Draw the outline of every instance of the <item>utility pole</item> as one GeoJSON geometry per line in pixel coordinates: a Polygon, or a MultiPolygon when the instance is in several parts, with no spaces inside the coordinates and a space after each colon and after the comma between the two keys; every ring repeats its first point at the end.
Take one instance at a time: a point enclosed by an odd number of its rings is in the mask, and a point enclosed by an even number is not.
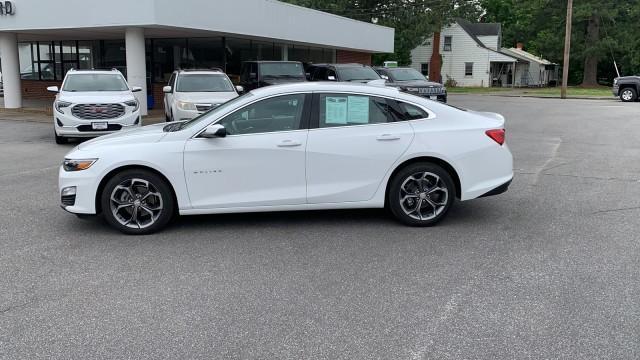
{"type": "Polygon", "coordinates": [[[572,12],[573,4],[573,0],[568,0],[567,9],[566,25],[565,36],[564,59],[563,70],[563,76],[561,90],[561,98],[566,100],[567,96],[567,87],[569,71],[570,49],[571,44],[572,12]]]}

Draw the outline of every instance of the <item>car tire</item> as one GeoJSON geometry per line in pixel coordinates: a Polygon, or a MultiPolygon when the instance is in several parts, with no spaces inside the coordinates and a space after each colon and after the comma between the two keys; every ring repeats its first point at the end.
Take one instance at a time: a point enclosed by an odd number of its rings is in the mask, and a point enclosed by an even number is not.
{"type": "Polygon", "coordinates": [[[152,172],[141,169],[133,169],[121,172],[112,177],[106,184],[100,196],[103,216],[107,223],[123,233],[131,235],[145,235],[154,233],[166,227],[174,216],[176,207],[172,188],[162,177],[152,172]]]}
{"type": "Polygon", "coordinates": [[[169,116],[165,111],[165,122],[169,122],[171,121],[169,116]]]}
{"type": "Polygon", "coordinates": [[[446,170],[436,164],[426,163],[411,164],[399,171],[392,179],[389,187],[388,200],[389,208],[396,219],[409,226],[433,226],[445,218],[453,204],[456,194],[456,189],[451,176],[446,170]]]}
{"type": "Polygon", "coordinates": [[[60,136],[57,133],[54,128],[54,133],[55,143],[60,145],[69,143],[68,142],[68,138],[60,136]]]}
{"type": "Polygon", "coordinates": [[[637,92],[634,88],[628,87],[620,90],[620,98],[622,102],[633,102],[637,100],[638,98],[637,92]]]}

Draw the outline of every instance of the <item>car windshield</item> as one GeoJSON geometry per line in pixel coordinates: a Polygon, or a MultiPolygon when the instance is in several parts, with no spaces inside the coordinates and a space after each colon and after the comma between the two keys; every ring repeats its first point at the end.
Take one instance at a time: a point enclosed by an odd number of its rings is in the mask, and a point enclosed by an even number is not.
{"type": "Polygon", "coordinates": [[[181,92],[227,92],[234,91],[232,84],[225,75],[219,74],[182,74],[178,77],[176,91],[181,92]]]}
{"type": "Polygon", "coordinates": [[[421,74],[421,73],[414,69],[388,69],[386,70],[390,75],[391,79],[394,81],[403,81],[422,80],[426,80],[425,76],[421,74]]]}
{"type": "Polygon", "coordinates": [[[380,76],[372,68],[363,66],[355,66],[353,67],[349,67],[341,68],[337,69],[340,76],[340,81],[362,81],[367,80],[371,81],[380,79],[380,76]]]}
{"type": "Polygon", "coordinates": [[[262,77],[274,77],[301,78],[305,78],[304,70],[302,64],[298,63],[260,63],[260,72],[262,77]]]}
{"type": "Polygon", "coordinates": [[[68,75],[65,81],[63,91],[76,92],[89,92],[112,91],[125,91],[129,90],[127,83],[121,75],[117,74],[76,74],[72,75],[68,75]]]}
{"type": "Polygon", "coordinates": [[[193,126],[198,123],[205,118],[210,116],[215,116],[215,114],[226,111],[234,106],[238,103],[244,101],[248,98],[256,96],[249,92],[242,95],[224,103],[221,105],[190,120],[182,122],[178,122],[167,125],[162,129],[166,132],[171,132],[183,130],[193,126]]]}

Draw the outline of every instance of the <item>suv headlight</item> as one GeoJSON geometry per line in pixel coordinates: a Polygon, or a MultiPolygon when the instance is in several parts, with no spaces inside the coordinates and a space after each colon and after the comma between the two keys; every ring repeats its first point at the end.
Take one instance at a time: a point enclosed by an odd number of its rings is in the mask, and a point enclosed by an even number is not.
{"type": "Polygon", "coordinates": [[[56,111],[63,114],[63,108],[66,108],[72,105],[70,102],[60,101],[55,101],[54,108],[55,106],[56,111]]]}
{"type": "Polygon", "coordinates": [[[132,107],[135,108],[131,111],[133,112],[137,111],[139,109],[139,105],[140,105],[138,100],[137,99],[133,99],[135,100],[128,101],[124,103],[125,105],[129,107],[132,107]]]}
{"type": "Polygon", "coordinates": [[[89,169],[98,159],[85,159],[77,160],[69,159],[65,159],[63,163],[63,169],[68,172],[82,171],[85,170],[89,169]]]}
{"type": "Polygon", "coordinates": [[[181,101],[178,101],[177,103],[177,107],[181,110],[195,111],[197,110],[195,104],[193,103],[181,101]]]}

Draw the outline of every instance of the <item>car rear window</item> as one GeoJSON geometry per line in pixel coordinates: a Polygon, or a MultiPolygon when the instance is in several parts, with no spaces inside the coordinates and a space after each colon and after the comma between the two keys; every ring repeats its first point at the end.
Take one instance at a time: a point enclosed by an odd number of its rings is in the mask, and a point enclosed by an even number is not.
{"type": "Polygon", "coordinates": [[[340,81],[369,81],[381,79],[377,72],[371,68],[362,66],[355,66],[353,67],[346,67],[337,69],[340,76],[340,81]]]}
{"type": "Polygon", "coordinates": [[[68,75],[64,84],[63,91],[76,92],[89,92],[112,91],[125,91],[129,90],[126,82],[122,76],[118,74],[76,74],[72,75],[68,75]]]}
{"type": "Polygon", "coordinates": [[[291,78],[306,78],[304,70],[302,64],[296,63],[260,63],[260,72],[262,77],[276,77],[291,78]]]}

